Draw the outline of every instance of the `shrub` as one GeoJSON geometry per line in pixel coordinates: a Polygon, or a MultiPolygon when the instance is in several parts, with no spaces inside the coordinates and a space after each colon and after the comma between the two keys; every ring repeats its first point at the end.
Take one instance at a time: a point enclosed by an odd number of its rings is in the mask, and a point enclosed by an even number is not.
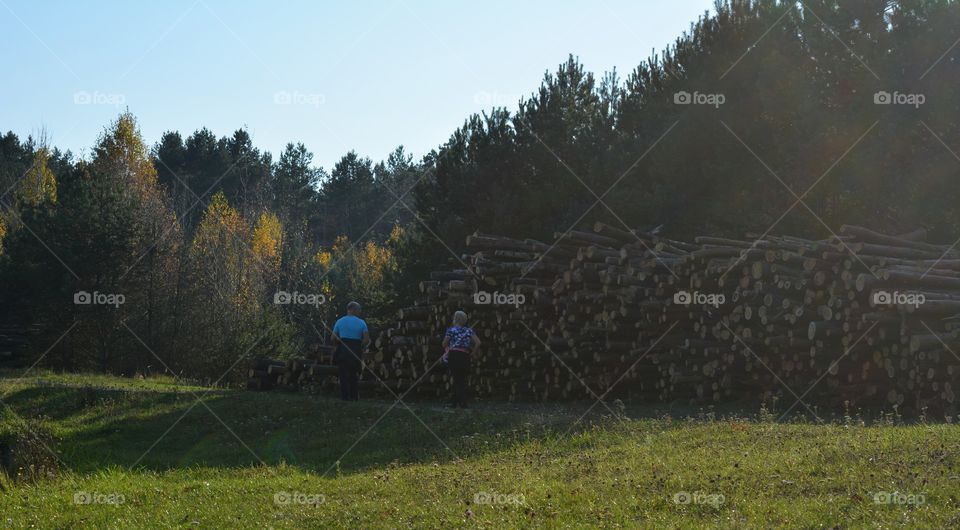
{"type": "Polygon", "coordinates": [[[31,419],[21,418],[6,410],[0,417],[0,467],[8,477],[14,481],[31,481],[53,477],[58,474],[60,457],[56,454],[57,441],[45,418],[31,419]]]}

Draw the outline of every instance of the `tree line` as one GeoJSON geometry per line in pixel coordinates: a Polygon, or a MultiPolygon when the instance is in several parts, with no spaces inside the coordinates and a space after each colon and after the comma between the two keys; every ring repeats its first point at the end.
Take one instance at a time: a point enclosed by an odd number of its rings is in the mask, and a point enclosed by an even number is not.
{"type": "Polygon", "coordinates": [[[49,366],[73,370],[94,369],[128,374],[166,371],[216,380],[245,357],[266,354],[285,356],[326,338],[325,324],[350,297],[359,297],[382,309],[392,304],[385,286],[397,269],[394,254],[403,233],[404,215],[378,216],[386,199],[375,188],[402,185],[418,170],[400,147],[379,165],[350,152],[328,174],[312,165],[312,154],[301,144],[287,146],[276,162],[253,147],[245,130],[218,140],[204,128],[183,141],[177,133],[167,133],[151,150],[144,143],[134,116],[126,111],[104,130],[89,159],[78,159],[31,139],[22,142],[10,132],[2,138],[3,183],[10,191],[4,199],[2,262],[4,317],[42,326],[45,342],[57,344],[42,359],[49,366]]]}
{"type": "Polygon", "coordinates": [[[800,2],[723,1],[658,54],[648,57],[623,79],[616,71],[594,76],[573,55],[545,76],[539,88],[511,109],[495,108],[468,117],[447,141],[417,161],[400,147],[380,164],[351,151],[328,171],[317,167],[304,144],[289,144],[277,158],[256,148],[244,129],[222,139],[204,128],[185,138],[170,131],[149,149],[137,131],[135,118],[127,112],[107,128],[87,161],[30,138],[21,142],[12,132],[0,138],[0,192],[8,188],[0,230],[0,264],[6,304],[24,318],[60,332],[80,322],[44,360],[56,366],[131,372],[157,366],[157,356],[181,373],[215,378],[244,354],[287,354],[316,339],[337,305],[274,304],[277,292],[321,293],[338,302],[357,297],[379,311],[375,319],[414,299],[418,282],[430,270],[455,261],[464,236],[476,230],[552,242],[554,234],[598,219],[623,228],[663,227],[664,232],[681,238],[701,234],[742,237],[767,231],[822,237],[848,222],[899,233],[926,226],[937,240],[951,242],[960,234],[958,97],[960,18],[957,2],[945,0],[813,0],[800,2]],[[55,303],[80,290],[127,294],[122,307],[55,303]]]}

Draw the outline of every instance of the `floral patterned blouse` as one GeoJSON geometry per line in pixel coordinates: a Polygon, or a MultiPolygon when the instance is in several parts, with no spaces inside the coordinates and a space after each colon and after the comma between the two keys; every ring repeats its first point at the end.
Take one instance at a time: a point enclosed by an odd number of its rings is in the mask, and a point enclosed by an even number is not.
{"type": "Polygon", "coordinates": [[[471,345],[471,338],[473,337],[474,333],[472,329],[468,327],[458,326],[454,326],[447,329],[445,337],[449,338],[448,349],[455,350],[468,351],[471,345]]]}

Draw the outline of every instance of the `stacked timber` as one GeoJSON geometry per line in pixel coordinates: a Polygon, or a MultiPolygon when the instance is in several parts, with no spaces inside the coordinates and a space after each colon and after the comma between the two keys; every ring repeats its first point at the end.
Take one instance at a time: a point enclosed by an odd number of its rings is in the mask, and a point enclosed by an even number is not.
{"type": "Polygon", "coordinates": [[[895,405],[905,411],[953,414],[960,375],[960,335],[960,251],[926,242],[923,230],[895,237],[854,226],[844,226],[837,235],[821,240],[769,235],[741,240],[703,236],[688,243],[637,230],[628,231],[597,223],[593,229],[556,234],[556,245],[478,233],[469,236],[457,268],[434,272],[420,284],[421,300],[400,311],[395,325],[378,336],[370,369],[393,390],[427,398],[448,395],[451,382],[439,363],[442,337],[454,311],[465,310],[484,345],[473,356],[471,384],[474,395],[482,399],[523,400],[588,399],[601,395],[651,401],[699,404],[776,397],[792,403],[802,396],[804,405],[883,407],[895,405]]]}
{"type": "Polygon", "coordinates": [[[297,357],[284,360],[274,360],[266,358],[257,359],[249,369],[248,375],[247,390],[269,390],[277,388],[295,389],[322,382],[325,377],[337,374],[337,367],[333,365],[332,357],[333,347],[316,344],[308,348],[304,357],[297,357]]]}
{"type": "MultiPolygon", "coordinates": [[[[898,408],[905,413],[955,415],[960,371],[960,253],[951,247],[927,243],[925,231],[893,236],[850,225],[823,240],[767,235],[740,240],[703,236],[688,243],[637,230],[623,230],[598,223],[592,229],[556,234],[556,244],[476,233],[466,239],[466,251],[453,269],[432,272],[420,285],[421,297],[415,305],[400,309],[396,323],[377,336],[363,376],[370,390],[434,399],[449,395],[451,380],[440,362],[442,338],[455,310],[465,310],[483,345],[472,354],[471,386],[475,398],[495,400],[552,400],[608,398],[699,404],[775,398],[801,406],[898,408]]],[[[336,373],[326,352],[286,361],[259,360],[250,371],[250,388],[301,387],[336,373]]]]}

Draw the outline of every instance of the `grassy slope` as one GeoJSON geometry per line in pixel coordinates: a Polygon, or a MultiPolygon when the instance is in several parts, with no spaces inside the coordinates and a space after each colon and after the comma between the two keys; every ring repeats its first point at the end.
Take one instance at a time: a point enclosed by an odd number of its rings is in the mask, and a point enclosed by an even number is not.
{"type": "Polygon", "coordinates": [[[951,425],[816,425],[743,420],[599,419],[591,428],[565,433],[586,405],[569,408],[492,406],[457,414],[429,405],[396,406],[336,465],[336,461],[390,408],[391,402],[348,403],[312,396],[211,391],[200,405],[195,397],[206,389],[181,387],[168,380],[138,381],[45,374],[41,379],[0,379],[0,397],[22,417],[48,416],[69,472],[34,484],[4,482],[0,503],[0,526],[53,528],[226,527],[275,528],[336,527],[692,527],[960,527],[960,429],[951,425]],[[881,491],[924,495],[920,506],[877,505],[872,496],[881,491]],[[721,504],[676,504],[673,499],[679,491],[724,496],[721,504]],[[473,504],[477,492],[523,496],[523,504],[473,504]],[[77,492],[124,496],[122,505],[74,503],[77,492]],[[275,503],[275,495],[284,492],[323,497],[318,505],[275,503]],[[97,386],[93,391],[78,387],[86,381],[97,386]]]}

